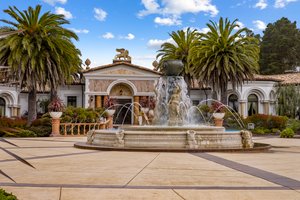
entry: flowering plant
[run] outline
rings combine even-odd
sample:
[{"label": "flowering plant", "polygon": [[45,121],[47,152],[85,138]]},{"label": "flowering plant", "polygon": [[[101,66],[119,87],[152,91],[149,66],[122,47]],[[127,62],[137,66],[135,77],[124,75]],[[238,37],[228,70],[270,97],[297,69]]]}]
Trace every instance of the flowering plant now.
[{"label": "flowering plant", "polygon": [[219,102],[212,102],[211,107],[211,111],[212,113],[215,112],[223,113],[227,111],[226,110],[223,104]]},{"label": "flowering plant", "polygon": [[61,112],[63,111],[65,106],[64,105],[62,101],[59,97],[54,97],[52,101],[49,103],[48,107],[48,111],[51,112]]},{"label": "flowering plant", "polygon": [[107,98],[104,99],[104,106],[106,109],[109,108],[113,109],[115,104],[115,99],[107,97]]}]

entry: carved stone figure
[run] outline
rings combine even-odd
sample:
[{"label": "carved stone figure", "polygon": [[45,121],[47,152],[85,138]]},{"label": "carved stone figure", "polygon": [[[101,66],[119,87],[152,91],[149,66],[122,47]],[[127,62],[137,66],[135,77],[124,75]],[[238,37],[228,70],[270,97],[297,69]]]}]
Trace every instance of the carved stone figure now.
[{"label": "carved stone figure", "polygon": [[124,135],[125,131],[124,130],[120,130],[116,132],[117,141],[116,142],[116,146],[119,147],[124,147],[124,143],[125,145],[124,140],[125,133]]},{"label": "carved stone figure", "polygon": [[187,144],[188,142],[187,148],[192,149],[196,149],[198,148],[198,144],[195,135],[196,137],[196,132],[193,130],[188,130],[187,133]]},{"label": "carved stone figure", "polygon": [[242,139],[242,143],[244,148],[253,148],[254,143],[253,142],[252,138],[252,134],[251,132],[246,130],[242,130],[241,133]]},{"label": "carved stone figure", "polygon": [[177,86],[175,86],[173,90],[173,94],[172,94],[168,103],[169,117],[168,121],[168,125],[172,126],[173,125],[181,125],[182,123],[181,117],[180,114],[180,93],[181,91],[179,87]]},{"label": "carved stone figure", "polygon": [[116,51],[120,53],[116,55],[114,59],[116,60],[120,60],[131,61],[131,57],[129,55],[129,51],[123,48],[118,49],[117,47]]},{"label": "carved stone figure", "polygon": [[88,132],[87,135],[87,144],[92,144],[94,140],[95,130],[92,130]]}]

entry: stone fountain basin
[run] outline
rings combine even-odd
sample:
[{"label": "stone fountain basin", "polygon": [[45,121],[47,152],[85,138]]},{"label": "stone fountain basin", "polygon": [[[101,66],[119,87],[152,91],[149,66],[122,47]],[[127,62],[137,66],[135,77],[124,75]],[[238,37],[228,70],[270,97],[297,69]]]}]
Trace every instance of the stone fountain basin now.
[{"label": "stone fountain basin", "polygon": [[[243,150],[242,140],[240,131],[225,131],[225,127],[203,126],[189,126],[187,127],[183,126],[179,127],[173,126],[174,127],[164,126],[128,126],[117,129],[99,130],[90,131],[88,134],[87,143],[79,143],[75,144],[75,147],[82,148],[98,149],[117,150],[147,150],[178,151],[202,151],[237,150]],[[192,130],[195,134],[192,139],[187,132]]]}]

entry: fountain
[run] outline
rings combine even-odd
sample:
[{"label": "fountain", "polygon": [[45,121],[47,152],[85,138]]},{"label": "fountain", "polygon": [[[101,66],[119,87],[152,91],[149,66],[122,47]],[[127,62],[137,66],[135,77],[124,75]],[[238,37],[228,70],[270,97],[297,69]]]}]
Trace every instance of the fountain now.
[{"label": "fountain", "polygon": [[[122,126],[117,129],[97,130],[92,130],[87,133],[87,143],[77,143],[73,146],[80,148],[114,150],[171,151],[204,151],[253,150],[254,145],[251,132],[247,131],[225,131],[224,127],[213,126],[194,124],[190,124],[189,115],[190,115],[191,101],[187,93],[187,87],[182,76],[178,76],[183,66],[182,62],[177,60],[164,61],[165,76],[160,77],[156,85],[156,104],[154,112],[154,125],[149,125],[139,126],[135,125],[129,126]],[[262,145],[259,148],[265,149],[267,147]]]}]

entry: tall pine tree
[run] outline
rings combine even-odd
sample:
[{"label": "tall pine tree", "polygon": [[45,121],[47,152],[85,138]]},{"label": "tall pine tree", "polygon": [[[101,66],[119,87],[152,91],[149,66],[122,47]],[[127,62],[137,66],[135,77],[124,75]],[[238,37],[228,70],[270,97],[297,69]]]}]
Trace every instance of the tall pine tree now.
[{"label": "tall pine tree", "polygon": [[270,23],[267,27],[264,32],[264,36],[262,37],[260,57],[260,70],[261,74],[279,74],[283,73],[287,70],[294,70],[296,66],[298,66],[300,62],[300,30],[297,29],[296,22],[292,22],[288,19],[284,17],[274,23]]}]

